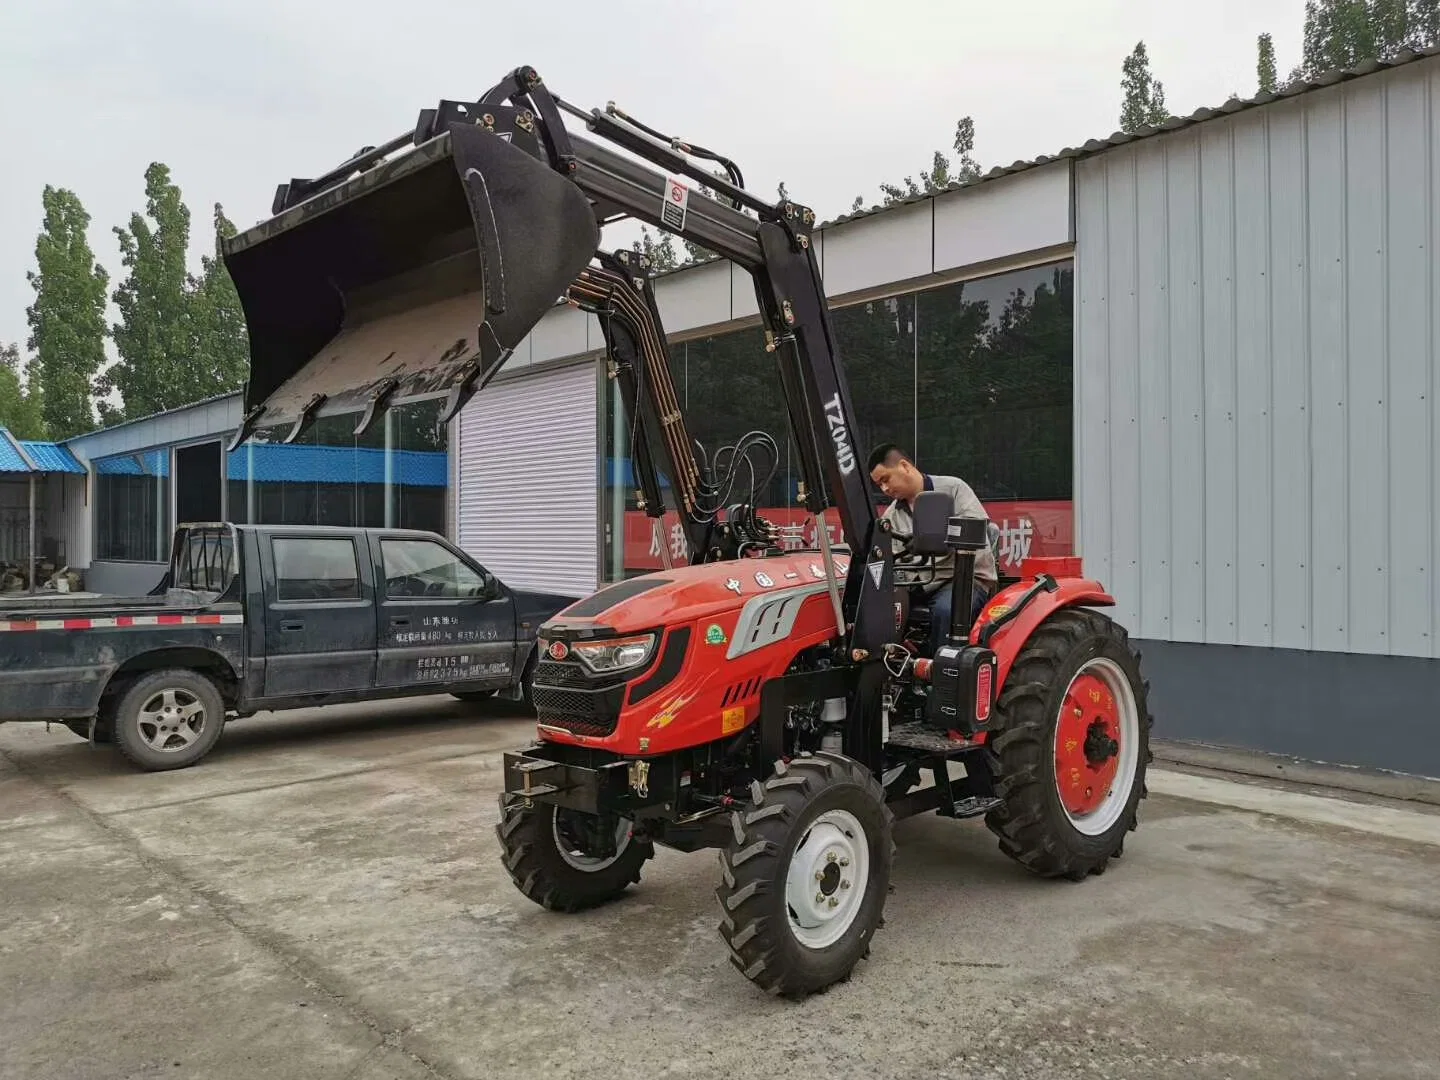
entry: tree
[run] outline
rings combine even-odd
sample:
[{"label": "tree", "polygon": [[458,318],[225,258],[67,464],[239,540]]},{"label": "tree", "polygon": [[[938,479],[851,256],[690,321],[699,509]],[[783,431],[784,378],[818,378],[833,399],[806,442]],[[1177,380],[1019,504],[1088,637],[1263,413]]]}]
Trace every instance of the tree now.
[{"label": "tree", "polygon": [[43,439],[47,437],[43,408],[43,395],[40,388],[35,363],[28,365],[28,372],[22,371],[20,352],[15,344],[0,345],[0,426],[9,430],[18,439]]},{"label": "tree", "polygon": [[189,237],[190,215],[166,165],[155,161],[145,171],[146,215],[132,214],[129,229],[114,228],[128,275],[112,295],[122,316],[111,332],[121,359],[102,375],[98,385],[102,395],[118,390],[124,403],[118,412],[103,402],[100,411],[110,423],[172,408],[196,399],[191,390],[193,364],[189,355],[193,340],[187,313],[187,284],[186,254]]},{"label": "tree", "polygon": [[658,230],[658,241],[646,226],[642,226],[642,239],[632,244],[633,250],[649,258],[650,266],[653,272],[663,272],[675,269],[680,265],[674,245],[674,236],[669,231]]},{"label": "tree", "polygon": [[[939,150],[933,151],[930,170],[921,170],[918,185],[911,175],[904,178],[904,187],[891,183],[881,183],[880,188],[885,197],[881,205],[890,205],[896,202],[942,191],[955,184],[974,181],[980,177],[982,171],[973,155],[975,132],[973,117],[966,116],[957,121],[952,147],[957,156],[955,163]],[[857,196],[851,208],[853,213],[863,209],[863,197]]]},{"label": "tree", "polygon": [[1122,89],[1124,94],[1120,117],[1121,131],[1133,134],[1145,128],[1158,126],[1170,117],[1165,106],[1163,84],[1151,74],[1147,48],[1141,40],[1122,63]]},{"label": "tree", "polygon": [[86,237],[90,217],[73,191],[47,185],[42,192],[43,224],[35,246],[37,269],[26,274],[36,296],[26,315],[31,332],[27,345],[34,358],[27,371],[32,389],[42,387],[43,421],[51,438],[64,439],[92,430],[95,424],[90,383],[105,361],[105,309],[108,274],[95,259]]},{"label": "tree", "polygon": [[1275,54],[1272,36],[1268,33],[1259,35],[1257,65],[1258,89],[1259,93],[1273,93],[1277,91],[1278,80]]},{"label": "tree", "polygon": [[1420,50],[1440,43],[1440,0],[1306,0],[1301,63],[1291,72],[1290,79],[1310,79],[1329,70],[1352,67],[1367,61],[1388,58],[1406,49]]},{"label": "tree", "polygon": [[213,206],[213,221],[215,233],[213,255],[202,257],[202,274],[190,279],[191,359],[190,368],[194,382],[195,400],[239,389],[248,374],[249,360],[248,332],[238,294],[221,257],[221,241],[235,234],[236,228],[225,215],[220,203]]}]

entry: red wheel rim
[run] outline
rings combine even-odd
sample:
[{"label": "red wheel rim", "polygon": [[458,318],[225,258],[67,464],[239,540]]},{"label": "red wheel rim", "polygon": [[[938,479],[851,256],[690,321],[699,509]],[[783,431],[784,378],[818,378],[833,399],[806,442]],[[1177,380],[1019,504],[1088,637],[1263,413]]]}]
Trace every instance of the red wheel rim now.
[{"label": "red wheel rim", "polygon": [[1104,677],[1086,672],[1072,682],[1061,704],[1055,743],[1056,786],[1062,804],[1072,817],[1082,817],[1095,813],[1111,793],[1121,761],[1122,726],[1119,706],[1111,689]]}]

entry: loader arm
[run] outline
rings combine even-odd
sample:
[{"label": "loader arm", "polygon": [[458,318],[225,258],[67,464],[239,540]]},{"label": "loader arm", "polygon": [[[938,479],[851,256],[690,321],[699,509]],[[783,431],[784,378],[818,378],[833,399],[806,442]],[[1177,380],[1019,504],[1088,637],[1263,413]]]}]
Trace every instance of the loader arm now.
[{"label": "loader arm", "polygon": [[[647,128],[614,107],[581,111],[552,94],[532,68],[520,67],[473,103],[448,100],[422,112],[413,131],[360,153],[317,180],[293,180],[277,189],[272,218],[224,242],[223,254],[245,308],[253,361],[238,444],[258,423],[287,425],[293,439],[319,414],[364,409],[361,430],[393,399],[444,392],[447,420],[487,384],[562,294],[604,302],[624,267],[612,260],[593,269],[601,224],[629,217],[670,232],[743,267],[753,279],[768,350],[775,355],[799,461],[801,503],[816,517],[837,614],[841,664],[874,659],[895,637],[891,546],[878,520],[863,464],[853,444],[854,412],[811,238],[814,211],[788,199],[772,204],[743,189],[738,169],[720,156]],[[658,313],[640,290],[642,308],[608,319],[607,345],[644,357],[646,338],[654,334],[661,347],[647,367],[653,375],[665,357]],[[681,503],[703,490],[677,409],[675,421],[661,411],[662,441]],[[823,515],[836,507],[852,554],[841,600]],[[695,156],[720,161],[731,179],[723,179],[695,163]],[[588,137],[567,130],[562,113],[584,121]],[[708,184],[717,197],[704,197],[686,178]]]},{"label": "loader arm", "polygon": [[[767,554],[779,554],[777,529],[757,515],[753,505],[756,495],[752,484],[749,500],[727,505],[740,465],[754,445],[767,445],[774,467],[779,463],[780,449],[770,437],[741,439],[732,449],[728,474],[723,480],[716,475],[715,462],[696,453],[699,443],[690,435],[672,376],[669,351],[655,298],[649,258],[637,251],[598,252],[599,267],[585,267],[565,295],[573,305],[596,315],[605,336],[611,377],[616,381],[630,427],[631,457],[638,480],[640,507],[658,530],[666,507],[660,491],[660,469],[670,477],[674,502],[694,563],[743,557],[757,550]],[[668,567],[669,551],[663,537],[656,537]]]}]

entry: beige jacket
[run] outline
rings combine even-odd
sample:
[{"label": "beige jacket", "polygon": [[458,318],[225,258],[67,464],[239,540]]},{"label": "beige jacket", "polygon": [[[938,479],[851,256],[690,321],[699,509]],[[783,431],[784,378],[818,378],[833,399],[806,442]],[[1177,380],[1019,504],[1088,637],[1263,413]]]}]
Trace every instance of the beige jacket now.
[{"label": "beige jacket", "polygon": [[[932,474],[929,478],[935,489],[951,496],[954,516],[979,519],[989,521],[988,513],[969,485],[959,478]],[[954,575],[954,554],[947,553],[943,556],[936,556],[930,565],[918,574],[926,592],[932,593],[948,586]],[[913,535],[914,523],[909,509],[902,500],[894,500],[881,517],[893,523],[894,550],[898,553],[904,542]],[[974,575],[976,583],[986,585],[992,592],[997,582],[997,569],[993,549],[988,546],[976,553]],[[897,566],[897,583],[903,583],[904,579],[899,572],[901,568]]]}]

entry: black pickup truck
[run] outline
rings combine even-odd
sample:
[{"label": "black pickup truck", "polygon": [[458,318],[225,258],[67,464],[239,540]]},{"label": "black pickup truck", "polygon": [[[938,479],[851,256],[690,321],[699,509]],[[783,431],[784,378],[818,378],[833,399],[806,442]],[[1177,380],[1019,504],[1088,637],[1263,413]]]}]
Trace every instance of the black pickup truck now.
[{"label": "black pickup truck", "polygon": [[214,747],[227,720],[269,710],[449,692],[464,701],[499,695],[528,704],[538,625],[578,597],[513,590],[436,533],[385,529],[206,524],[177,528],[168,570],[155,590],[144,597],[80,597],[0,601],[0,721],[59,721],[87,740],[114,743],[136,766],[161,771],[193,765]]}]

